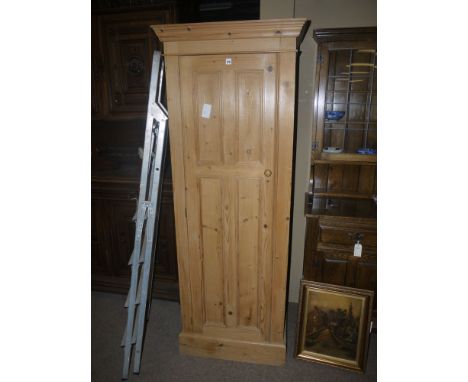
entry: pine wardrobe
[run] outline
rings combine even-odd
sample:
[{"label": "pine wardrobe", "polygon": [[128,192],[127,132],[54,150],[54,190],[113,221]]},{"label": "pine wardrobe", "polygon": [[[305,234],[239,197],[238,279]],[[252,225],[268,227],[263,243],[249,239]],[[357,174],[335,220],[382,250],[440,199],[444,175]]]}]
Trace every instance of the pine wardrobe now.
[{"label": "pine wardrobe", "polygon": [[179,336],[179,349],[185,354],[276,365],[284,364],[286,358],[285,337],[285,316],[292,178],[297,49],[308,26],[307,19],[266,20],[160,25],[151,26],[164,47],[171,158],[172,163],[182,330]]}]

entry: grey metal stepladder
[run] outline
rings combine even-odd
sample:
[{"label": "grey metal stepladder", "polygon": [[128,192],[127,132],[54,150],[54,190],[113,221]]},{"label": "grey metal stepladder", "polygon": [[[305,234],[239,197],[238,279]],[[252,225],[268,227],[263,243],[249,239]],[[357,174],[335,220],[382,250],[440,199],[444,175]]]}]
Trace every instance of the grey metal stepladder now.
[{"label": "grey metal stepladder", "polygon": [[129,291],[125,305],[127,309],[127,321],[121,345],[124,349],[123,370],[122,379],[128,379],[132,352],[134,347],[133,372],[137,374],[140,372],[141,359],[146,323],[150,311],[154,258],[153,253],[155,252],[159,219],[161,187],[167,136],[167,112],[161,101],[164,69],[164,65],[160,51],[155,51],[153,55],[148,105],[140,182],[139,197],[137,202],[136,221],[134,248],[129,261],[131,268],[131,278]]}]

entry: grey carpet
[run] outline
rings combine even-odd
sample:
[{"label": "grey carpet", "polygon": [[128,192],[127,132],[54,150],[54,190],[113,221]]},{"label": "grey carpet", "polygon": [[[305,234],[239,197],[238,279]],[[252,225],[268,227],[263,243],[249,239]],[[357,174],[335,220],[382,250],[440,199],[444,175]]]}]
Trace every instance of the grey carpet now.
[{"label": "grey carpet", "polygon": [[[293,356],[295,337],[297,310],[297,304],[289,304],[287,328],[287,360],[285,366],[277,367],[195,357],[180,355],[178,351],[178,335],[180,328],[179,303],[160,300],[153,300],[142,360],[140,375],[130,375],[129,381],[153,382],[166,381],[213,382],[230,381],[252,382],[269,381],[319,382],[334,381],[377,381],[377,339],[375,334],[371,335],[366,374],[361,374],[324,365],[297,360]],[[126,311],[123,307],[126,296],[96,292],[92,292],[92,382],[104,382],[121,381],[122,351],[120,343],[126,319]]]}]

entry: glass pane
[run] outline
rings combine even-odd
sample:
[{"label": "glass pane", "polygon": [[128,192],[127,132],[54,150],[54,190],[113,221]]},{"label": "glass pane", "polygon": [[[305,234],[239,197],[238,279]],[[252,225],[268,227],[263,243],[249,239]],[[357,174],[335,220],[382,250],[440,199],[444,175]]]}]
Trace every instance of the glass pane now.
[{"label": "glass pane", "polygon": [[361,103],[362,104],[351,104],[351,102],[348,106],[348,120],[351,121],[356,122],[360,122],[365,121],[366,117],[366,105]]},{"label": "glass pane", "polygon": [[[339,147],[346,153],[355,153],[358,149],[367,148],[376,149],[377,141],[377,88],[376,51],[371,49],[338,49],[329,52],[329,60],[327,89],[325,97],[325,118],[323,147]],[[340,111],[343,115],[333,115],[326,112],[335,112]]]},{"label": "glass pane", "polygon": [[344,137],[345,129],[342,125],[333,124],[329,126],[331,127],[326,127],[324,131],[324,147],[334,147],[343,148],[344,141]]},{"label": "glass pane", "polygon": [[348,133],[348,138],[346,148],[345,152],[349,153],[355,153],[358,149],[363,147],[364,130],[362,129],[357,129],[355,130],[350,130]]},{"label": "glass pane", "polygon": [[334,103],[332,102],[338,103],[342,103],[346,104],[347,102],[347,97],[346,92],[334,92],[330,91],[332,92],[327,92],[326,99],[326,103]]},{"label": "glass pane", "polygon": [[367,136],[367,148],[377,149],[377,124],[369,124],[369,128]]}]

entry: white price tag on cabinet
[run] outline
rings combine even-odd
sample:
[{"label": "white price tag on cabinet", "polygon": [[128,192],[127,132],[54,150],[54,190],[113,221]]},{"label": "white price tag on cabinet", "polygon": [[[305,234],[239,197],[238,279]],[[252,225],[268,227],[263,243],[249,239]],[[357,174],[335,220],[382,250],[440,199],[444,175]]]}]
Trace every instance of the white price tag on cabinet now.
[{"label": "white price tag on cabinet", "polygon": [[232,58],[229,57],[225,59],[225,64],[228,65],[232,65]]},{"label": "white price tag on cabinet", "polygon": [[358,242],[356,244],[355,242],[354,249],[354,256],[357,257],[361,257],[362,255],[362,244]]},{"label": "white price tag on cabinet", "polygon": [[212,106],[211,104],[204,104],[202,110],[202,115],[201,113],[202,118],[209,119],[210,117]]}]

